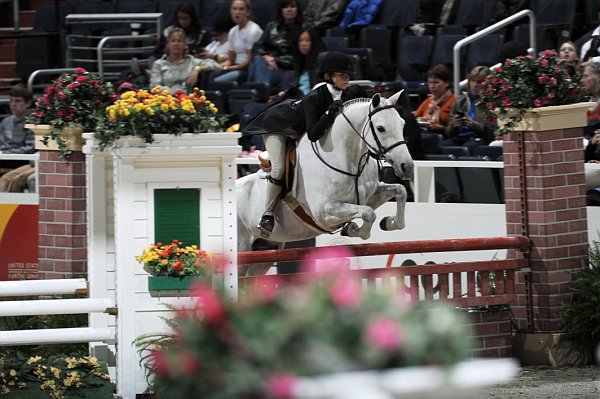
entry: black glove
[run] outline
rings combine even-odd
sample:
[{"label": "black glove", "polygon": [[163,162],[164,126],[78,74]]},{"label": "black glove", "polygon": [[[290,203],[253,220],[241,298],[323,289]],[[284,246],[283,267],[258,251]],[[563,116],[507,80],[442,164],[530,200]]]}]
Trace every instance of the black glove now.
[{"label": "black glove", "polygon": [[332,116],[333,117],[337,116],[342,110],[343,108],[343,101],[341,100],[337,100],[330,104],[330,105],[328,109],[328,114]]}]

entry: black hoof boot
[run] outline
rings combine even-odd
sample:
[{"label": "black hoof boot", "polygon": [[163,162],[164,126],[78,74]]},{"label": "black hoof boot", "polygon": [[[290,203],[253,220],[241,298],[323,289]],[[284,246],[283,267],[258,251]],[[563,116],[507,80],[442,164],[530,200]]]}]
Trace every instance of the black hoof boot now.
[{"label": "black hoof boot", "polygon": [[274,221],[274,217],[271,215],[263,215],[258,225],[257,226],[261,232],[261,233],[267,237],[271,237],[270,236],[273,230],[275,222]]}]

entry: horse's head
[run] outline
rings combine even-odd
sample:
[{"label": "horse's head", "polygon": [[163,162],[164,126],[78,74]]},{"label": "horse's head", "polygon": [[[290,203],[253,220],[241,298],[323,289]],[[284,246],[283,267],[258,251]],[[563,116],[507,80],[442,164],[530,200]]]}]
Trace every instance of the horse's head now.
[{"label": "horse's head", "polygon": [[364,128],[365,133],[364,136],[370,151],[372,155],[378,158],[383,159],[394,168],[395,174],[402,179],[411,179],[413,174],[413,161],[404,138],[404,130],[405,122],[394,106],[404,90],[402,90],[387,99],[383,98],[377,93],[371,99],[369,110]]}]

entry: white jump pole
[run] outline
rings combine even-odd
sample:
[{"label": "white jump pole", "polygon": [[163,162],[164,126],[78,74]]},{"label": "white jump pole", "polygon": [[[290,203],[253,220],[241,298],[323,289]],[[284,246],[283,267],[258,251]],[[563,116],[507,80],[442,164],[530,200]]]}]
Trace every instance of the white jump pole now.
[{"label": "white jump pole", "polygon": [[50,295],[73,294],[78,290],[87,289],[87,283],[85,279],[59,279],[55,280],[33,280],[11,281],[4,281],[0,282],[0,297],[11,297],[37,295]]},{"label": "white jump pole", "polygon": [[113,307],[113,302],[107,298],[84,298],[82,299],[67,299],[45,300],[9,301],[4,301],[0,302],[0,317],[9,316],[25,316],[38,315],[61,314],[79,314],[105,312],[108,307]]},{"label": "white jump pole", "polygon": [[40,344],[79,343],[90,342],[115,341],[115,329],[107,328],[97,328],[83,327],[81,328],[46,329],[40,330],[26,330],[0,331],[0,346]]}]

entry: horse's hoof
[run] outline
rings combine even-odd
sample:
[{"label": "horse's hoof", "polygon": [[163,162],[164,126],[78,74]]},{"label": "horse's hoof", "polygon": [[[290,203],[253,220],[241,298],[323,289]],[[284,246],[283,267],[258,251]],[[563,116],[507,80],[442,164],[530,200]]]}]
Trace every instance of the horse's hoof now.
[{"label": "horse's hoof", "polygon": [[389,231],[389,230],[387,226],[387,222],[390,217],[386,217],[382,218],[379,224],[380,229],[384,231]]},{"label": "horse's hoof", "polygon": [[344,225],[341,230],[340,233],[341,236],[354,236],[356,235],[351,235],[350,231],[355,231],[357,230],[357,226],[356,223],[352,222],[349,222]]}]

